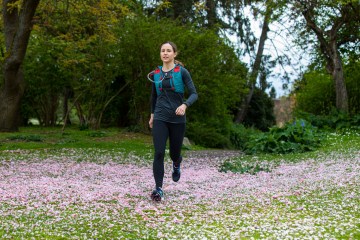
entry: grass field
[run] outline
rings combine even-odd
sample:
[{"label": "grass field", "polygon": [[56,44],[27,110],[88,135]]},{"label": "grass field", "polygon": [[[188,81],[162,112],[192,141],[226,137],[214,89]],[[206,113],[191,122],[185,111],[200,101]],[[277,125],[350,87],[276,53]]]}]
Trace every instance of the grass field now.
[{"label": "grass field", "polygon": [[[0,239],[360,239],[360,138],[357,132],[348,132],[344,134],[329,133],[321,148],[317,151],[300,154],[247,156],[240,153],[224,151],[215,152],[195,146],[189,151],[184,152],[185,158],[181,180],[177,183],[171,182],[171,164],[167,154],[166,160],[164,185],[165,201],[159,204],[153,203],[148,197],[153,187],[152,166],[152,141],[151,136],[114,129],[98,131],[80,131],[76,129],[68,129],[62,134],[60,128],[23,128],[19,133],[0,133]],[[232,172],[250,168],[260,166],[264,171],[248,172],[244,174]],[[219,171],[222,167],[228,165],[227,171]]]}]

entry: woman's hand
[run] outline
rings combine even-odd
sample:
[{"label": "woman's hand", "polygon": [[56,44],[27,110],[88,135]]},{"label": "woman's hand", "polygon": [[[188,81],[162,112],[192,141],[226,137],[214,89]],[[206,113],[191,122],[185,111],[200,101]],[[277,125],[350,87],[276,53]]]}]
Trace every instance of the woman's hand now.
[{"label": "woman's hand", "polygon": [[186,109],[187,109],[187,105],[183,104],[179,106],[176,110],[176,112],[175,110],[176,115],[180,115],[181,116],[185,115]]},{"label": "woman's hand", "polygon": [[152,128],[153,126],[153,120],[154,114],[151,114],[149,122],[149,127]]}]

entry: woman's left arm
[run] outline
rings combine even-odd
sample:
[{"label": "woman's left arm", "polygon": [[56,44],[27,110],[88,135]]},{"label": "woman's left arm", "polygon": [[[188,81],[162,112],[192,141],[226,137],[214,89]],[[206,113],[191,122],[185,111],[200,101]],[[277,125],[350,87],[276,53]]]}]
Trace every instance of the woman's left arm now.
[{"label": "woman's left arm", "polygon": [[195,85],[194,84],[190,74],[187,69],[183,68],[182,67],[182,72],[181,72],[183,80],[184,83],[188,91],[189,95],[189,96],[185,102],[183,103],[188,107],[194,103],[198,98],[198,96]]}]

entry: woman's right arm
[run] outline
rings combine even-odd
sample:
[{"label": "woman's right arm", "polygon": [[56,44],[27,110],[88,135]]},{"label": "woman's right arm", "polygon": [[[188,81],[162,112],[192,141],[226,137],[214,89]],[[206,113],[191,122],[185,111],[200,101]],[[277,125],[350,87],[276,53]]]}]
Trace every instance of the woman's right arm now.
[{"label": "woman's right arm", "polygon": [[152,112],[150,118],[149,123],[149,127],[152,128],[153,126],[153,121],[154,115]]},{"label": "woman's right arm", "polygon": [[149,127],[152,128],[153,126],[154,111],[155,109],[157,99],[157,95],[155,87],[155,86],[154,82],[152,85],[151,102],[151,113],[149,123]]}]

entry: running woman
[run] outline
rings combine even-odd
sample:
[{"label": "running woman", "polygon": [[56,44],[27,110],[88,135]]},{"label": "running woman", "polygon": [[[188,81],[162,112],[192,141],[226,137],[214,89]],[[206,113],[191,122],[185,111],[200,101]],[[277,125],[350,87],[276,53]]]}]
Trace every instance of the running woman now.
[{"label": "running woman", "polygon": [[[152,201],[160,201],[164,199],[164,193],[162,189],[163,185],[164,171],[164,161],[166,145],[167,140],[169,139],[169,144],[170,156],[173,165],[172,178],[174,182],[179,181],[181,173],[181,164],[182,160],[181,151],[185,131],[186,121],[186,109],[190,106],[197,100],[198,96],[197,92],[189,72],[185,69],[183,64],[175,59],[178,53],[176,45],[172,42],[167,41],[160,45],[160,57],[163,64],[147,75],[149,79],[152,83],[151,105],[151,114],[149,122],[149,126],[152,130],[154,147],[155,151],[153,165],[153,173],[155,181],[155,188],[151,194]],[[188,91],[188,97],[185,101],[184,94],[185,87]]]}]

